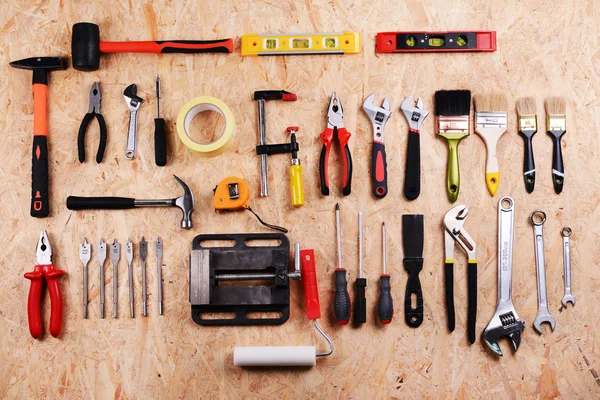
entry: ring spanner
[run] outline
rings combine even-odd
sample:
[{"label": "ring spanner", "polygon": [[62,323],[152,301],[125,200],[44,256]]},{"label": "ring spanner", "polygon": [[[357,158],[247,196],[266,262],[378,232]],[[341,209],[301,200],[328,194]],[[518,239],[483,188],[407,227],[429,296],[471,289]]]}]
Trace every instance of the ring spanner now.
[{"label": "ring spanner", "polygon": [[570,250],[570,237],[572,232],[571,228],[567,227],[562,227],[561,234],[563,238],[563,250],[564,272],[565,288],[565,292],[562,303],[565,308],[569,302],[575,307],[575,299],[572,294],[571,287],[571,273]]},{"label": "ring spanner", "polygon": [[544,251],[543,234],[543,225],[546,220],[546,215],[543,211],[537,210],[530,215],[530,220],[533,226],[534,232],[535,253],[537,277],[538,295],[538,312],[533,324],[536,331],[540,334],[542,334],[541,324],[546,322],[550,324],[552,331],[555,329],[556,323],[555,319],[550,314],[548,308]]}]

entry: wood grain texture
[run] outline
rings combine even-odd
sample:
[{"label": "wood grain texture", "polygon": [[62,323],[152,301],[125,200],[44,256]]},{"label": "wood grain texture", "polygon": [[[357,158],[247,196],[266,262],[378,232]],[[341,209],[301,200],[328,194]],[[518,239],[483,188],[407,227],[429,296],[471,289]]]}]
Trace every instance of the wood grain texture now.
[{"label": "wood grain texture", "polygon": [[[4,398],[415,398],[599,398],[599,302],[600,290],[599,184],[600,73],[599,4],[597,0],[562,2],[546,0],[362,1],[339,0],[271,1],[59,1],[11,0],[0,3],[0,169],[3,204],[0,210],[0,293],[0,395]],[[212,188],[229,174],[246,178],[252,192],[250,205],[267,221],[290,228],[290,240],[315,249],[323,313],[322,325],[335,342],[335,353],[311,369],[242,370],[233,366],[232,348],[237,345],[325,345],[304,316],[301,283],[292,283],[292,319],[281,327],[206,328],[192,323],[188,298],[188,259],[193,236],[202,233],[265,231],[248,212],[217,214],[212,208]],[[470,205],[471,213],[466,225],[479,247],[479,298],[477,332],[481,334],[496,308],[497,200],[511,194],[516,204],[513,288],[515,308],[527,323],[520,349],[514,355],[503,341],[504,358],[497,360],[480,343],[467,345],[466,255],[457,252],[455,274],[457,325],[454,334],[447,333],[443,289],[443,215],[450,207],[445,191],[446,144],[434,135],[433,112],[422,127],[422,193],[414,203],[402,197],[407,125],[398,107],[407,94],[422,96],[426,108],[432,110],[433,94],[438,89],[470,89],[476,94],[500,90],[509,100],[509,129],[498,145],[501,183],[495,199],[488,194],[484,180],[485,146],[474,133],[460,144],[461,188],[459,203]],[[236,51],[230,55],[162,55],[120,54],[103,56],[96,72],[62,71],[50,74],[49,121],[51,218],[38,220],[29,217],[32,127],[31,73],[10,68],[8,61],[43,55],[70,56],[71,25],[80,21],[96,22],[103,40],[194,39],[236,38]],[[566,179],[564,193],[554,195],[551,176],[551,140],[545,132],[545,119],[539,111],[540,130],[533,140],[538,175],[535,191],[527,196],[522,177],[523,143],[516,131],[515,98],[533,95],[540,111],[545,97],[562,94],[567,100],[567,133],[563,139]],[[34,248],[41,228],[50,232],[56,266],[69,273],[62,281],[65,313],[62,336],[35,341],[28,333],[26,303],[29,282],[22,275],[33,268]],[[287,155],[269,157],[271,196],[259,199],[259,159],[253,150],[257,142],[256,107],[251,94],[257,89],[286,89],[299,95],[297,103],[267,102],[269,142],[283,142],[286,126],[298,124],[307,203],[302,209],[290,209]],[[201,159],[178,142],[174,125],[179,109],[188,99],[207,94],[226,101],[236,118],[237,136],[233,148],[217,158]],[[243,33],[335,31],[360,31],[363,51],[355,56],[325,56],[240,58],[239,39]],[[107,320],[99,319],[99,284],[95,249],[99,239],[138,242],[143,235],[151,243],[148,263],[149,317],[141,317],[141,274],[139,258],[135,262],[136,319],[128,318],[127,266],[123,255],[119,271],[120,319],[111,319],[112,271],[107,262]],[[498,52],[482,54],[374,54],[374,37],[378,31],[408,30],[491,29],[498,32]],[[364,211],[368,323],[358,329],[336,326],[332,320],[333,272],[336,265],[334,203],[342,205],[344,263],[352,283],[358,274],[357,211]],[[331,197],[321,198],[318,182],[319,133],[324,129],[327,103],[334,89],[342,100],[354,163],[353,194],[342,199],[339,152],[331,153]],[[424,324],[416,330],[406,326],[401,312],[407,275],[402,266],[401,216],[404,212],[425,214],[425,263],[421,275],[425,304]],[[188,183],[196,196],[195,228],[190,232],[179,229],[180,213],[176,209],[70,212],[64,206],[67,195],[111,195],[162,199],[180,195],[174,172]],[[371,125],[361,109],[363,99],[375,91],[391,100],[394,113],[386,128],[389,195],[375,202],[370,184]],[[100,80],[109,138],[104,163],[78,163],[75,136],[86,111],[92,82]],[[539,336],[531,327],[537,310],[533,233],[527,216],[538,207],[549,215],[545,228],[549,305],[558,327]],[[381,270],[381,221],[388,227],[388,261],[397,313],[391,325],[384,327],[375,324],[377,280]],[[121,92],[133,82],[146,102],[139,111],[138,156],[132,163],[124,158],[128,113]],[[162,114],[168,125],[170,150],[167,168],[154,166],[153,135],[155,112],[154,79],[159,73],[162,80]],[[573,291],[578,305],[564,310],[560,304],[564,289],[560,227],[572,226]],[[77,248],[85,236],[94,245],[90,270],[90,319],[82,319],[82,271]],[[165,315],[157,314],[155,237],[162,236],[165,250],[163,268]],[[213,116],[199,116],[193,127],[205,129],[209,139],[221,122]],[[96,122],[88,130],[87,153],[94,154],[99,139]],[[46,295],[45,330],[49,308]]]}]

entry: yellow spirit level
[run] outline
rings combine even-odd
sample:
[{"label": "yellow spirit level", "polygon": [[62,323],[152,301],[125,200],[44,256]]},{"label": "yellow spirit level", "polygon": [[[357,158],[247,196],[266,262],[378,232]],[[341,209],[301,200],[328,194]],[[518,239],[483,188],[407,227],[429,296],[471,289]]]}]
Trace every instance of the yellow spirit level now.
[{"label": "yellow spirit level", "polygon": [[246,34],[242,36],[242,45],[241,50],[242,56],[287,55],[316,54],[358,54],[360,51],[360,37],[358,32],[340,32],[336,33],[313,33],[285,34]]}]

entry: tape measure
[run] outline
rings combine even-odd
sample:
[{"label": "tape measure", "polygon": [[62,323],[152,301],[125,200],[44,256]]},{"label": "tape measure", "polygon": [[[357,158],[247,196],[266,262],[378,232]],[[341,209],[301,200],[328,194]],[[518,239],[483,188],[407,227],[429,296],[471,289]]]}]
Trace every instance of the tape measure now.
[{"label": "tape measure", "polygon": [[[189,101],[182,107],[178,115],[177,122],[177,132],[180,139],[190,150],[197,152],[200,156],[207,157],[212,157],[223,153],[233,144],[236,129],[235,120],[231,111],[227,105],[222,101],[216,98],[209,96],[200,96]],[[221,136],[214,142],[207,144],[201,144],[191,139],[189,132],[191,122],[196,115],[205,111],[213,111],[222,115],[225,120],[225,127]]]},{"label": "tape measure", "polygon": [[336,33],[310,33],[288,34],[246,34],[242,36],[242,43],[241,50],[242,56],[287,55],[310,54],[356,54],[360,52],[360,36],[358,32],[340,32]]}]

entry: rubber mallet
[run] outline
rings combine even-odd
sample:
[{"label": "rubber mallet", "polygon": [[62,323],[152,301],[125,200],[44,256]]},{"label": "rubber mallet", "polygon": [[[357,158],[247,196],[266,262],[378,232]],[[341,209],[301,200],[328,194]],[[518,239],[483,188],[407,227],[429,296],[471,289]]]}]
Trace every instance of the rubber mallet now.
[{"label": "rubber mallet", "polygon": [[215,40],[186,40],[152,41],[112,42],[100,42],[99,29],[98,25],[91,23],[82,22],[73,25],[72,36],[72,63],[74,68],[81,71],[93,71],[99,69],[100,59],[100,53],[177,53],[231,53],[233,50],[233,42],[231,38]]}]

